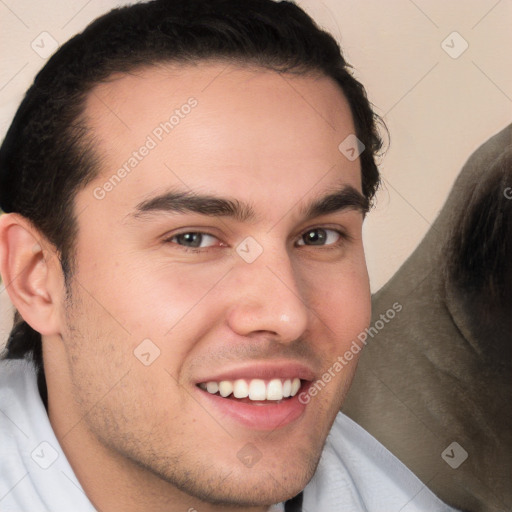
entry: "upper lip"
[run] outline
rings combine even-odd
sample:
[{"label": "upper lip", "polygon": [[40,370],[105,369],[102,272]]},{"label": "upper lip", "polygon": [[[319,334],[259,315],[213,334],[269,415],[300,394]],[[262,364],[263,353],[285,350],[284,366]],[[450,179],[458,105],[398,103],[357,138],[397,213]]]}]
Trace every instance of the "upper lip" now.
[{"label": "upper lip", "polygon": [[196,380],[197,384],[211,381],[218,382],[225,380],[233,381],[239,379],[244,379],[248,380],[255,379],[270,380],[278,378],[283,379],[289,379],[298,378],[302,380],[312,381],[315,377],[315,373],[310,368],[304,364],[296,361],[287,361],[285,362],[251,362],[250,364],[242,365],[221,371],[221,372],[209,374]]}]

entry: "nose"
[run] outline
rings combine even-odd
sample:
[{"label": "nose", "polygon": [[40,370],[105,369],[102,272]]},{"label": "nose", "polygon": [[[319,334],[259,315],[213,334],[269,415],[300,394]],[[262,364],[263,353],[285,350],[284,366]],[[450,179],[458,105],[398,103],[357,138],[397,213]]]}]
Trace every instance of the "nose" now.
[{"label": "nose", "polygon": [[230,287],[233,292],[231,307],[228,312],[227,319],[230,328],[239,335],[251,337],[262,335],[270,336],[273,340],[283,343],[290,343],[302,336],[308,327],[308,318],[311,313],[307,305],[305,285],[298,280],[287,252],[283,252],[272,257],[262,256],[252,263],[239,262],[231,277],[234,281]]}]

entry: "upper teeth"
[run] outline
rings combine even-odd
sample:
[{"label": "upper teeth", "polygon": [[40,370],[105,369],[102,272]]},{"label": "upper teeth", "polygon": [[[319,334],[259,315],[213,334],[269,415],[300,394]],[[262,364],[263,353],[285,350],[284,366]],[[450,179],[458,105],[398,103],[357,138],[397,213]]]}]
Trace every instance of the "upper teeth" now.
[{"label": "upper teeth", "polygon": [[293,379],[273,379],[269,381],[265,381],[261,379],[253,379],[248,382],[244,379],[240,379],[233,381],[224,380],[219,382],[211,381],[199,384],[202,389],[212,394],[218,393],[223,397],[227,397],[232,394],[236,398],[244,398],[249,397],[250,400],[282,400],[283,398],[292,397],[296,395],[302,383],[298,377]]}]

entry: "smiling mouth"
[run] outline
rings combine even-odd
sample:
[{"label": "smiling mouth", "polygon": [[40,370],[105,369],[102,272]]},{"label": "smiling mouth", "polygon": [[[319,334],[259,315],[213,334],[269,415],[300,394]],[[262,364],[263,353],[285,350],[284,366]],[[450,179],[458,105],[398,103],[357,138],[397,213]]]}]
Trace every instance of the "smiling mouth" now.
[{"label": "smiling mouth", "polygon": [[245,403],[250,403],[254,405],[264,405],[279,404],[292,398],[298,393],[304,382],[297,378],[281,379],[276,378],[271,380],[255,379],[248,380],[244,379],[215,381],[211,381],[199,383],[198,387],[210,394]]}]

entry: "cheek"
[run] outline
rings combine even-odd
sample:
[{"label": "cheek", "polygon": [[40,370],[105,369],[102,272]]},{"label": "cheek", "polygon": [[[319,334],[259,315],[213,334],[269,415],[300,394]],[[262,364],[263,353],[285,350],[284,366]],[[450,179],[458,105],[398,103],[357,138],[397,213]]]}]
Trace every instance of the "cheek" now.
[{"label": "cheek", "polygon": [[312,307],[318,320],[315,324],[317,331],[311,338],[316,347],[317,352],[322,353],[323,365],[323,373],[311,393],[311,399],[321,403],[323,408],[334,418],[341,406],[347,393],[355,373],[359,357],[363,348],[357,337],[368,327],[371,317],[371,297],[368,276],[364,262],[349,269],[325,272],[323,280],[326,284],[322,289],[315,287],[316,291]]},{"label": "cheek", "polygon": [[181,332],[192,329],[188,320],[190,313],[209,299],[209,295],[229,268],[224,264],[214,263],[210,265],[188,265],[174,263],[165,258],[150,255],[145,258],[136,258],[126,254],[121,257],[109,259],[96,266],[101,266],[101,273],[95,272],[93,267],[84,266],[83,270],[78,277],[80,281],[88,284],[88,291],[100,306],[101,322],[112,323],[113,328],[120,327],[134,339],[140,341],[146,338],[159,339],[173,337],[173,333],[177,328]]},{"label": "cheek", "polygon": [[317,315],[322,319],[323,324],[327,326],[334,344],[341,350],[346,344],[350,344],[353,339],[369,325],[371,317],[371,296],[368,276],[364,259],[344,268],[325,269],[317,275],[315,279],[310,279],[311,301],[312,307]]},{"label": "cheek", "polygon": [[[158,423],[174,421],[172,411],[183,410],[184,406],[175,385],[175,375],[186,350],[185,344],[171,346],[161,337],[151,335],[151,316],[141,332],[129,331],[95,299],[84,293],[78,297],[76,291],[72,308],[68,309],[66,331],[63,335],[66,346],[70,376],[74,391],[73,398],[82,412],[95,409],[95,414],[85,419],[94,432],[121,431],[128,425],[142,426],[150,420],[154,428]],[[173,405],[168,407],[154,408],[154,402]]]}]

